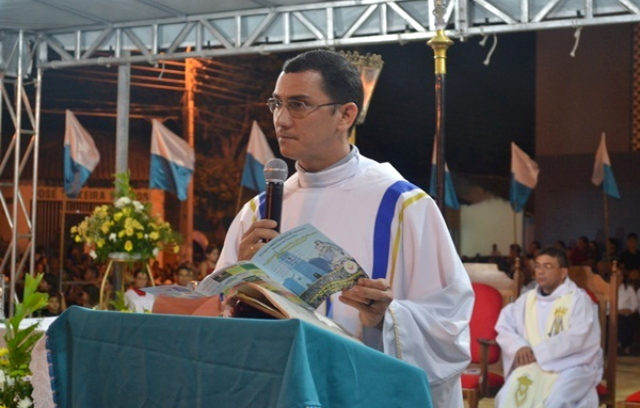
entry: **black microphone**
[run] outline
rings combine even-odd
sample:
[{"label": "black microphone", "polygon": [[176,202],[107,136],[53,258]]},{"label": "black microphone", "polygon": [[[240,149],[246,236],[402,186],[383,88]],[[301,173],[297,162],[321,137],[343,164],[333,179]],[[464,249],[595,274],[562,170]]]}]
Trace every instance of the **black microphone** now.
[{"label": "black microphone", "polygon": [[280,227],[282,214],[283,192],[283,186],[288,174],[288,168],[286,164],[282,159],[274,158],[267,162],[264,169],[264,175],[266,183],[266,209],[265,218],[273,220],[277,222],[276,231],[280,233]]}]

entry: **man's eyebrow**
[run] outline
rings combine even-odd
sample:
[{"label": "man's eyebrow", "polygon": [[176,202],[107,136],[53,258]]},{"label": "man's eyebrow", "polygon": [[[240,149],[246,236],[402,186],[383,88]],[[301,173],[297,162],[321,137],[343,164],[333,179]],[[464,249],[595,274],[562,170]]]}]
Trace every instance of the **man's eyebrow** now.
[{"label": "man's eyebrow", "polygon": [[[291,100],[307,100],[311,97],[308,95],[301,94],[299,95],[292,95],[288,98],[286,99]],[[273,98],[282,100],[282,99],[278,94],[274,93],[272,95]]]}]

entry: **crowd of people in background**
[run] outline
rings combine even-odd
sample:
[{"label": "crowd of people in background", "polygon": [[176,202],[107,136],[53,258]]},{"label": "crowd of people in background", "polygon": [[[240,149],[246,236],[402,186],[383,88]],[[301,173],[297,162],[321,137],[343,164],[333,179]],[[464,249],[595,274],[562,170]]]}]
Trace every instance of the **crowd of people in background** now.
[{"label": "crowd of people in background", "polygon": [[[60,255],[43,246],[37,248],[35,258],[35,273],[44,274],[37,290],[49,294],[49,304],[39,312],[40,317],[55,316],[60,314],[68,307],[75,305],[83,307],[110,310],[116,308],[116,292],[113,273],[110,273],[105,282],[102,304],[100,302],[100,290],[109,262],[96,263],[88,254],[84,253],[82,246],[72,245],[63,258],[61,267]],[[215,245],[209,245],[200,256],[194,256],[194,261],[180,262],[165,262],[162,266],[157,260],[150,263],[149,269],[156,285],[178,285],[187,287],[194,281],[199,281],[214,270],[221,249]],[[151,284],[146,266],[140,263],[132,263],[126,269],[123,277],[124,285],[124,299],[128,308],[136,312],[150,311],[153,304],[153,297],[141,290]],[[16,294],[21,297],[24,278],[24,271],[16,278]],[[10,275],[5,267],[5,287],[8,291]],[[9,297],[4,295],[4,310],[7,310]]]},{"label": "crowd of people in background", "polygon": [[[586,236],[579,236],[574,246],[567,246],[561,239],[547,245],[564,251],[571,267],[576,266],[588,267],[594,273],[600,276],[606,283],[610,280],[614,260],[621,274],[621,282],[618,293],[618,318],[620,355],[640,354],[640,251],[638,247],[638,235],[631,231],[622,244],[617,238],[610,238],[602,248],[595,240],[591,240]],[[517,259],[524,282],[520,293],[525,293],[535,287],[534,270],[533,265],[543,245],[538,241],[532,241],[524,251],[518,243],[510,245],[508,255],[503,256],[496,244],[492,244],[490,256],[477,255],[473,258],[463,257],[464,262],[485,262],[496,263],[499,269],[503,271],[513,279]]]},{"label": "crowd of people in background", "polygon": [[[612,237],[603,248],[595,241],[585,236],[578,237],[574,246],[568,246],[561,240],[555,241],[552,246],[565,252],[571,266],[586,266],[608,282],[611,272],[612,261],[616,261],[622,274],[618,303],[620,352],[626,355],[640,353],[640,253],[637,233],[629,233],[624,243]],[[64,265],[60,268],[60,256],[41,246],[36,251],[35,272],[44,274],[38,290],[49,294],[49,305],[39,313],[43,316],[57,316],[70,306],[75,305],[89,308],[112,309],[116,294],[113,285],[113,276],[107,277],[102,304],[100,304],[100,288],[108,263],[97,264],[78,246],[71,246],[63,259]],[[196,256],[193,262],[172,263],[167,261],[162,267],[158,261],[153,261],[150,266],[155,285],[172,285],[189,286],[192,281],[199,281],[215,270],[221,248],[210,244],[203,252],[202,256]],[[496,244],[492,245],[489,256],[462,257],[465,262],[492,262],[512,278],[518,261],[523,278],[522,294],[535,287],[533,263],[543,246],[539,241],[532,241],[524,251],[518,244],[510,245],[508,253],[503,255]],[[152,302],[142,289],[151,284],[145,266],[135,264],[124,275],[125,300],[131,310],[140,311],[150,310]],[[18,289],[24,276],[18,276]],[[4,283],[8,287],[8,275]]]}]

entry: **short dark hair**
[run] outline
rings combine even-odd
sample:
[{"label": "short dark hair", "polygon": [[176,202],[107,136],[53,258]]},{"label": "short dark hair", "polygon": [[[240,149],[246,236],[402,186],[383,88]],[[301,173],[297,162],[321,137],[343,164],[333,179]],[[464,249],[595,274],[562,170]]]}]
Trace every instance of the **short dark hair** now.
[{"label": "short dark hair", "polygon": [[554,258],[558,261],[560,268],[568,268],[569,264],[565,252],[557,248],[551,247],[546,247],[539,252],[538,256],[546,255]]},{"label": "short dark hair", "polygon": [[195,271],[189,262],[183,262],[178,266],[176,270],[176,274],[180,274],[178,273],[182,270],[185,270],[189,272],[191,275],[195,275]]},{"label": "short dark hair", "polygon": [[627,239],[631,239],[632,238],[637,240],[638,239],[638,235],[635,233],[632,232],[627,235]]},{"label": "short dark hair", "polygon": [[[336,52],[325,50],[311,50],[298,55],[286,61],[283,66],[282,72],[287,73],[296,73],[310,71],[316,71],[320,73],[323,79],[323,90],[333,101],[342,103],[353,102],[358,107],[358,115],[363,111],[364,91],[359,71],[353,64],[348,61],[344,55]],[[356,125],[357,117],[350,130]]]},{"label": "short dark hair", "polygon": [[100,292],[98,288],[94,285],[90,284],[83,286],[82,291],[88,294],[90,303],[93,305],[95,305],[99,303],[100,296]]}]

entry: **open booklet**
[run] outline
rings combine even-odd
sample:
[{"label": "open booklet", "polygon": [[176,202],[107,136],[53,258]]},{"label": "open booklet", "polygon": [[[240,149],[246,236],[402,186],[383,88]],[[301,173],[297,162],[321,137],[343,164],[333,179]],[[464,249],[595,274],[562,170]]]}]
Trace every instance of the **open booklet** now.
[{"label": "open booklet", "polygon": [[328,329],[335,332],[343,330],[334,322],[314,311],[329,295],[354,286],[358,279],[368,277],[359,264],[344,250],[310,224],[306,224],[283,233],[263,246],[249,261],[243,261],[215,271],[200,282],[195,290],[184,288],[167,291],[160,287],[144,289],[152,294],[180,297],[189,297],[222,295],[230,302],[241,306],[234,309],[234,315],[248,316],[247,307],[275,318],[298,318]]}]

